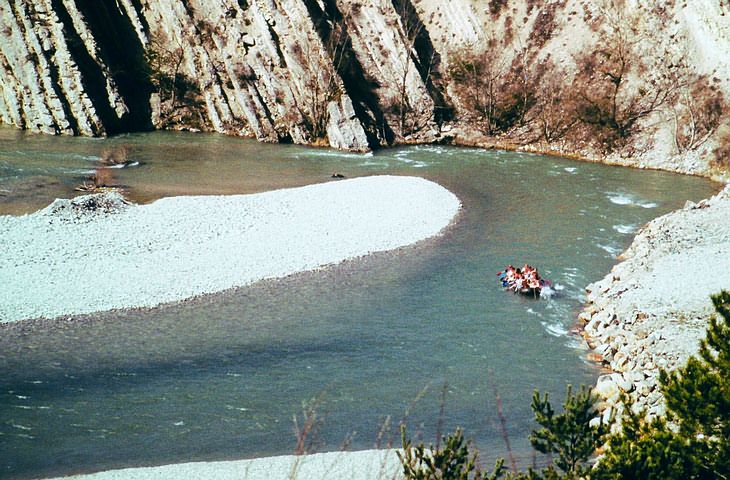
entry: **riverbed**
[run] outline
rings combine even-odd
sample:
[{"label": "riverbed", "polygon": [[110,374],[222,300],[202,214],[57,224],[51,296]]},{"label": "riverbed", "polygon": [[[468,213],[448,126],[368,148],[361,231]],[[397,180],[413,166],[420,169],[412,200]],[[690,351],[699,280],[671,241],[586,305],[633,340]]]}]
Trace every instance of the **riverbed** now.
[{"label": "riverbed", "polygon": [[[717,187],[702,179],[657,172],[631,170],[528,154],[433,146],[406,147],[359,155],[299,147],[266,145],[223,136],[168,133],[130,135],[104,140],[35,136],[4,129],[0,133],[0,213],[23,214],[42,208],[55,198],[73,195],[73,187],[98,170],[100,158],[123,157],[129,167],[109,169],[114,184],[124,187],[130,200],[145,203],[164,196],[249,193],[329,181],[333,172],[352,177],[381,174],[420,176],[438,183],[455,193],[463,203],[463,212],[444,235],[410,247],[350,261],[315,272],[303,273],[185,302],[149,309],[123,310],[56,320],[33,320],[0,327],[0,477],[21,478],[197,460],[218,460],[291,453],[295,445],[292,416],[302,412],[302,402],[315,398],[323,422],[313,442],[319,451],[368,448],[397,441],[396,424],[405,419],[414,433],[433,440],[443,399],[443,430],[462,425],[488,457],[506,454],[494,396],[500,395],[512,450],[524,466],[533,461],[526,437],[533,425],[529,399],[535,387],[561,399],[566,384],[594,384],[598,371],[584,359],[580,341],[569,334],[587,284],[604,276],[641,225],[661,214],[711,195]],[[558,287],[556,296],[537,300],[505,293],[497,284],[495,274],[508,263],[532,263]]]}]

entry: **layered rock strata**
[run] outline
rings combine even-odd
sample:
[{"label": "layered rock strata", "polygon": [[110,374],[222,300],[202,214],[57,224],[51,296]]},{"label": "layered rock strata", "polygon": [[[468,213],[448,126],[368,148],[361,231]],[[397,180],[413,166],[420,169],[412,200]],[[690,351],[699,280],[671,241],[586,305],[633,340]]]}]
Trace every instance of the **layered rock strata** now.
[{"label": "layered rock strata", "polygon": [[[605,41],[605,30],[624,23],[636,34],[636,49],[649,73],[678,59],[694,74],[711,76],[719,88],[730,93],[730,16],[723,2],[700,0],[693,2],[591,2],[584,0],[507,0],[484,2],[473,0],[170,0],[1,0],[0,121],[45,133],[101,135],[158,128],[200,129],[255,137],[263,141],[323,144],[342,149],[363,150],[396,142],[453,141],[472,144],[473,99],[454,83],[453,70],[469,53],[493,63],[497,90],[504,89],[508,73],[541,88],[552,73],[569,92],[576,87],[577,57]],[[704,174],[712,140],[690,151],[678,151],[673,138],[672,104],[642,119],[642,130],[627,151],[609,158],[612,162]],[[539,148],[591,157],[595,154],[577,143],[554,142]],[[454,121],[468,128],[452,130]]]}]

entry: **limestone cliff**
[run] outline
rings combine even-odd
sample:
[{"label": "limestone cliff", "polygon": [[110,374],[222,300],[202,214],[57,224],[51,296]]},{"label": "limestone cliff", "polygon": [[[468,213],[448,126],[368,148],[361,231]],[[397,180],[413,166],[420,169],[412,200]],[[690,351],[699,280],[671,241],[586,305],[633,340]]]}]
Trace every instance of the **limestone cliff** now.
[{"label": "limestone cliff", "polygon": [[[399,142],[516,143],[522,147],[563,152],[597,159],[705,174],[720,130],[718,120],[708,129],[695,117],[696,103],[706,102],[707,92],[691,98],[692,86],[702,79],[713,92],[730,93],[730,8],[725,0],[696,0],[689,2],[634,0],[592,2],[581,0],[195,0],[0,0],[1,31],[0,118],[5,123],[44,133],[98,135],[162,128],[189,128],[255,137],[263,141],[322,144],[359,151]],[[614,122],[584,108],[582,122],[565,122],[567,99],[589,96],[616,81],[611,75],[598,75],[603,67],[585,62],[586,54],[604,55],[603,62],[615,62],[609,38],[630,39],[620,47],[632,53],[617,100],[637,109],[638,118]],[[608,152],[598,148],[608,141],[601,136],[611,127],[616,131]],[[594,129],[581,136],[572,134],[590,124]],[[635,106],[654,101],[646,112]],[[656,87],[661,80],[672,96]],[[591,144],[591,135],[602,141]]]}]

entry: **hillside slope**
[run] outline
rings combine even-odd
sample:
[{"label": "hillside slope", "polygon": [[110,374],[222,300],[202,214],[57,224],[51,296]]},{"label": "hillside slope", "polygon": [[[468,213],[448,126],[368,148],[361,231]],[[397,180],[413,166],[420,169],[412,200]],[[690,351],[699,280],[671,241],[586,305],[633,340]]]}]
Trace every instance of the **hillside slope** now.
[{"label": "hillside slope", "polygon": [[[436,141],[531,148],[619,163],[708,175],[713,151],[725,120],[725,97],[730,87],[730,7],[722,0],[683,2],[552,0],[453,0],[446,2],[435,0],[169,0],[1,0],[0,13],[4,27],[0,33],[0,121],[30,130],[58,134],[102,135],[159,128],[198,129],[257,138],[261,141],[318,144],[358,151],[395,143]],[[614,75],[619,51],[626,56],[619,86]],[[594,110],[611,101],[619,106],[617,116]]]}]

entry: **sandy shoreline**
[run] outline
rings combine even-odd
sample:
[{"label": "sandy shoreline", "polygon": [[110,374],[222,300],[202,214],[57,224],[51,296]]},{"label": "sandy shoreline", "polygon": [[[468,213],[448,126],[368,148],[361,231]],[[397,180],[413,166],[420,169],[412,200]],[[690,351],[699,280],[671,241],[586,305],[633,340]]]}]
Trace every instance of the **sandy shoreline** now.
[{"label": "sandy shoreline", "polygon": [[0,236],[4,243],[0,258],[0,323],[40,317],[50,318],[122,308],[154,306],[316,268],[379,251],[395,249],[435,236],[452,222],[461,206],[457,196],[435,183],[416,177],[377,176],[352,179],[249,195],[164,198],[148,205],[128,205],[112,197],[78,197],[74,201],[59,200],[39,212],[19,217],[0,216]]}]

